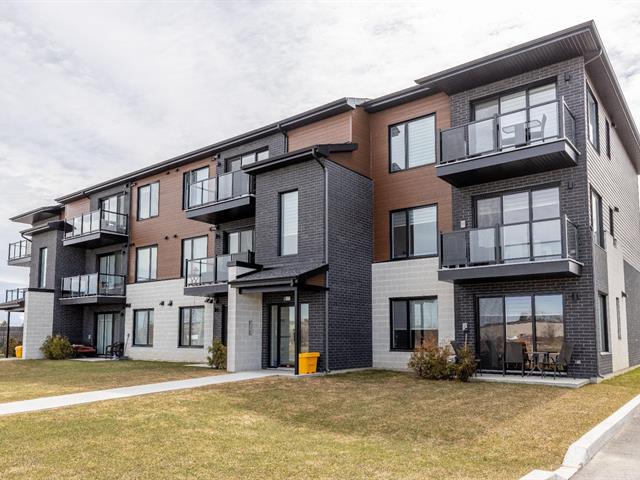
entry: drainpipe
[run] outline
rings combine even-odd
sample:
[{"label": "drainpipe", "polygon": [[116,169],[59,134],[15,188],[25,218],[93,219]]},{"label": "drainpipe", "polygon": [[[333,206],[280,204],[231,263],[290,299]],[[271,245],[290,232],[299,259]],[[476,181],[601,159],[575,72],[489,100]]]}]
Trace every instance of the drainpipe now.
[{"label": "drainpipe", "polygon": [[280,132],[284,137],[284,153],[287,153],[289,150],[289,139],[287,131],[283,128],[281,124],[280,123],[276,126]]},{"label": "drainpipe", "polygon": [[[317,147],[312,148],[312,156],[318,163],[322,167],[324,175],[324,262],[322,263],[328,264],[328,184],[328,172],[324,163],[320,159],[317,152]],[[325,373],[330,373],[329,362],[329,303],[328,299],[329,295],[328,287],[325,293],[325,308],[324,331],[325,335],[324,348],[324,369]],[[329,286],[329,269],[325,273],[326,285]]]}]

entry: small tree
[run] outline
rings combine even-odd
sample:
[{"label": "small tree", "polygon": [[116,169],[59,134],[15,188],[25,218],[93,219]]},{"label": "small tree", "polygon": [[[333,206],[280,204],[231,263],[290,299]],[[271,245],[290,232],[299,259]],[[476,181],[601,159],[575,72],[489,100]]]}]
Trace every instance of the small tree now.
[{"label": "small tree", "polygon": [[476,372],[477,366],[474,353],[468,345],[461,348],[458,355],[456,364],[454,365],[455,375],[458,380],[464,382],[468,382],[469,380],[474,374]]},{"label": "small tree", "polygon": [[454,373],[449,362],[450,353],[447,346],[440,347],[433,338],[424,342],[412,353],[408,366],[415,371],[419,377],[433,380],[450,379]]},{"label": "small tree", "polygon": [[219,369],[226,369],[227,349],[225,345],[218,339],[214,339],[211,346],[207,349],[209,354],[207,358],[208,365],[212,368]]},{"label": "small tree", "polygon": [[65,337],[58,335],[54,336],[47,336],[40,349],[46,359],[53,360],[61,360],[73,357],[74,352],[73,348],[69,340]]}]

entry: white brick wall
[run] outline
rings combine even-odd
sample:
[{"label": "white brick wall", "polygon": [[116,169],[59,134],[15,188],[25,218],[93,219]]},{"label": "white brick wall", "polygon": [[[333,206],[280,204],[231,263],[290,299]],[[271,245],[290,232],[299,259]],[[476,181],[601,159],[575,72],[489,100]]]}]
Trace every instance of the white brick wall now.
[{"label": "white brick wall", "polygon": [[[207,348],[212,344],[213,332],[214,304],[204,302],[205,297],[183,296],[184,283],[183,279],[171,280],[132,284],[127,286],[127,302],[132,306],[126,309],[125,330],[126,355],[133,359],[140,360],[155,360],[185,362],[206,362]],[[189,348],[179,347],[179,308],[190,306],[205,306],[204,348]],[[137,347],[132,345],[133,337],[133,314],[135,309],[154,309],[154,324],[153,347]],[[169,301],[173,302],[173,306],[168,306]],[[164,306],[160,306],[161,301],[165,302]]]},{"label": "white brick wall", "polygon": [[438,320],[439,340],[441,344],[446,344],[455,337],[454,322],[453,285],[445,282],[441,282],[437,280],[438,258],[433,258],[377,263],[372,265],[372,300],[373,344],[373,366],[379,368],[406,369],[411,354],[407,352],[395,352],[390,350],[390,298],[402,297],[438,296]]},{"label": "white brick wall", "polygon": [[39,349],[46,337],[52,334],[54,297],[53,292],[26,291],[25,296],[24,329],[23,332],[23,358],[28,359],[32,359],[43,358],[42,354]]},{"label": "white brick wall", "polygon": [[[262,368],[262,294],[239,294],[237,289],[229,287],[228,300],[228,319],[227,342],[228,347],[227,370],[233,372],[251,370],[258,370]],[[244,269],[240,271],[235,267],[229,267],[229,278],[234,279],[238,273],[244,273]]]},{"label": "white brick wall", "polygon": [[[613,239],[609,233],[606,238],[608,285],[609,292],[608,302],[609,334],[611,349],[613,370],[614,372],[625,369],[629,367],[629,353],[627,331],[626,306],[626,300],[621,296],[625,288],[624,263],[623,251],[619,245],[614,247]],[[618,327],[617,317],[616,298],[620,298],[620,316],[621,318],[620,327]]]}]

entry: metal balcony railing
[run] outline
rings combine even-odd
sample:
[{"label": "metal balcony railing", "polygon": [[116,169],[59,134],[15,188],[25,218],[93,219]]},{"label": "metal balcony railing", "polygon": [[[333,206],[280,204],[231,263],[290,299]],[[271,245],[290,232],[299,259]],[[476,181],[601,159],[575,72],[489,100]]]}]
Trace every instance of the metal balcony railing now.
[{"label": "metal balcony railing", "polygon": [[96,273],[92,274],[79,275],[71,277],[66,277],[61,280],[62,286],[61,292],[63,297],[67,298],[93,296],[125,296],[125,285],[126,281],[124,275],[119,275]]},{"label": "metal balcony railing", "polygon": [[12,302],[17,301],[24,300],[26,290],[28,289],[24,288],[17,288],[15,289],[10,289],[5,291],[5,303],[8,302]]},{"label": "metal balcony railing", "polygon": [[441,234],[440,268],[457,268],[520,262],[529,262],[567,258],[578,259],[578,227],[564,215],[559,218],[488,227],[454,231]]},{"label": "metal balcony railing", "polygon": [[228,282],[228,269],[227,264],[231,261],[243,261],[249,263],[254,263],[254,252],[248,251],[239,253],[222,255],[200,259],[188,260],[186,265],[185,278],[185,286],[189,287],[213,284]]},{"label": "metal balcony railing", "polygon": [[66,238],[72,238],[84,235],[101,232],[105,232],[121,234],[127,234],[128,215],[126,214],[102,210],[96,210],[89,213],[83,214],[66,220],[66,222],[72,226],[72,230],[66,233]]},{"label": "metal balcony railing", "polygon": [[9,261],[27,258],[31,256],[31,242],[26,240],[15,242],[9,244],[8,255],[8,259]]},{"label": "metal balcony railing", "polygon": [[189,186],[188,208],[198,207],[251,194],[255,191],[254,184],[254,180],[252,176],[242,171],[236,171],[222,174],[203,180],[194,183]]},{"label": "metal balcony railing", "polygon": [[520,148],[560,139],[568,139],[575,147],[576,139],[576,122],[575,118],[562,97],[559,99],[458,126],[441,130],[440,135],[440,144],[441,152],[439,164],[446,164],[505,151],[512,151]]}]

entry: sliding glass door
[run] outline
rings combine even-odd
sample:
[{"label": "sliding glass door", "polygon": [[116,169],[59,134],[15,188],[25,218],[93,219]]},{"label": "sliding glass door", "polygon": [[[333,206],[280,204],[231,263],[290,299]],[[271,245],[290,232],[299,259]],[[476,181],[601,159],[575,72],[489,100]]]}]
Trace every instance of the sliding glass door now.
[{"label": "sliding glass door", "polygon": [[106,353],[107,347],[113,343],[114,319],[114,313],[101,313],[96,315],[96,350],[98,355],[105,355]]}]

